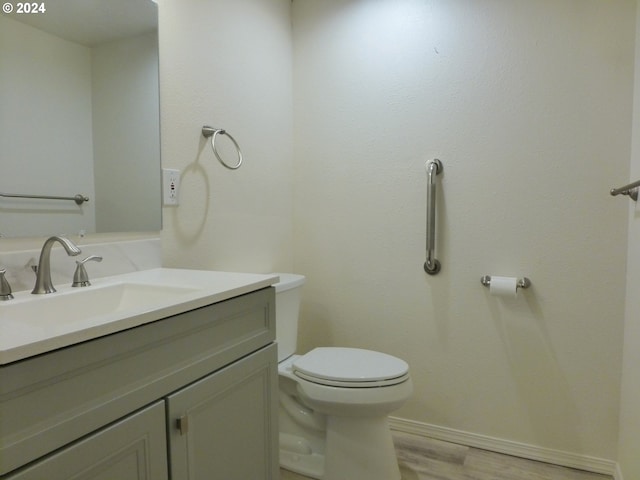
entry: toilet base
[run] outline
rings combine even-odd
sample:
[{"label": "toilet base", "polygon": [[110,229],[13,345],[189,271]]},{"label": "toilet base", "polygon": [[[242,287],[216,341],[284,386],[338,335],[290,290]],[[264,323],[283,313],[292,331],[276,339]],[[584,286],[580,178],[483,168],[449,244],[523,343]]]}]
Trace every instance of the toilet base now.
[{"label": "toilet base", "polygon": [[322,480],[352,480],[356,479],[377,480],[400,480],[401,476],[391,434],[386,416],[378,417],[349,417],[327,416],[327,436],[325,458],[325,473]]},{"label": "toilet base", "polygon": [[314,452],[307,440],[299,436],[280,432],[279,444],[279,455],[281,468],[309,477],[320,480],[323,479],[325,459],[324,455]]}]

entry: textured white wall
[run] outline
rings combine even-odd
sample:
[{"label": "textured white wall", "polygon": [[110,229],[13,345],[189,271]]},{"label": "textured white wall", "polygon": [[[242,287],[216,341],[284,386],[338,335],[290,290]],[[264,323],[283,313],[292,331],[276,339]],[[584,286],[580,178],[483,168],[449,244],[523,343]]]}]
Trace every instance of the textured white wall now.
[{"label": "textured white wall", "polygon": [[[441,426],[586,455],[616,459],[624,306],[627,203],[608,195],[609,187],[627,179],[630,153],[635,2],[631,0],[501,1],[347,0],[294,1],[295,270],[308,276],[302,315],[302,351],[317,345],[347,345],[383,350],[409,361],[416,391],[398,416]],[[440,177],[438,254],[444,268],[437,277],[424,274],[426,159],[442,159],[445,173]],[[479,281],[483,274],[531,277],[534,286],[514,301],[491,297]]]},{"label": "textured white wall", "polygon": [[[627,200],[607,197],[607,188],[628,181],[634,1],[512,1],[294,1],[295,89],[292,85],[289,2],[285,0],[221,0],[216,2],[160,0],[163,165],[183,169],[181,207],[164,209],[163,252],[166,266],[260,271],[293,269],[307,275],[302,329],[302,351],[317,345],[352,345],[388,351],[410,361],[417,391],[400,416],[442,426],[607,458],[615,458],[623,318]],[[638,306],[634,285],[638,284],[637,212],[630,216],[625,350],[619,459],[627,479],[638,474]],[[437,156],[444,161],[437,251],[444,270],[435,278],[423,274],[425,177],[424,160]],[[198,133],[204,122],[225,127],[242,143],[246,165],[231,173],[218,164]],[[478,282],[482,274],[529,275],[534,287],[514,301],[491,298]],[[295,176],[292,150],[291,91],[295,96]],[[636,137],[630,178],[640,178]],[[24,242],[2,241],[3,251],[19,249]],[[292,185],[295,179],[295,233],[292,228]]]},{"label": "textured white wall", "polygon": [[[619,445],[620,451],[619,461],[625,480],[640,478],[640,377],[638,370],[640,363],[640,295],[638,290],[640,283],[640,203],[624,201],[629,204],[629,225],[627,277],[626,316],[624,346]],[[635,89],[633,125],[633,137],[630,176],[629,182],[640,179],[640,37],[636,36],[636,57]],[[637,13],[636,32],[640,32],[640,8]]]},{"label": "textured white wall", "polygon": [[[409,360],[417,392],[398,416],[443,426],[604,458],[615,458],[621,366],[627,201],[607,197],[608,187],[628,180],[635,1],[542,1],[328,1],[294,1],[295,87],[292,83],[289,4],[287,0],[160,1],[163,166],[183,169],[181,207],[164,209],[163,252],[166,266],[260,271],[293,269],[308,276],[301,330],[303,351],[316,344],[361,346],[390,352]],[[626,349],[620,457],[626,474],[634,479],[638,388],[634,376],[638,306],[633,303],[637,253],[630,246]],[[425,160],[436,156],[444,162],[437,249],[444,268],[438,277],[427,277],[422,270],[424,244]],[[246,159],[241,169],[232,173],[219,166],[199,133],[205,122],[227,128],[241,143]],[[492,298],[478,282],[482,274],[528,275],[535,285],[515,302]],[[292,146],[292,90],[295,98],[295,179]],[[632,214],[630,237],[634,242],[637,214]]]},{"label": "textured white wall", "polygon": [[29,200],[0,198],[0,234],[4,236],[40,235],[42,231],[76,233],[80,230],[95,231],[95,225],[91,117],[91,61],[89,48],[56,37],[0,15],[0,163],[2,170],[0,177],[0,192],[45,195],[72,196],[81,192],[92,200],[79,208],[73,201]]},{"label": "textured white wall", "polygon": [[[183,169],[181,207],[164,209],[163,249],[166,266],[262,271],[292,268],[292,90],[295,104],[295,270],[308,275],[301,332],[303,351],[316,344],[361,346],[390,352],[410,361],[417,391],[400,416],[425,422],[580,453],[615,459],[621,358],[627,200],[607,197],[607,188],[627,181],[630,135],[632,55],[635,2],[631,0],[503,1],[294,1],[296,86],[292,89],[289,1],[259,0],[206,2],[160,0],[163,165]],[[631,213],[620,453],[625,479],[638,477],[637,327],[638,213]],[[444,268],[437,278],[424,275],[424,160],[437,156],[444,161],[438,253]],[[198,133],[204,122],[228,128],[242,144],[247,163],[236,173],[222,169]],[[534,287],[514,302],[491,298],[478,282],[482,274],[529,275]],[[640,178],[636,137],[631,178]],[[23,242],[4,241],[3,249],[18,249]]]},{"label": "textured white wall", "polygon": [[[292,192],[293,186],[292,127],[291,29],[288,0],[223,0],[206,2],[195,0],[160,0],[159,9],[162,165],[182,170],[180,206],[164,208],[162,238],[165,265],[209,269],[262,272],[292,269]],[[241,145],[245,161],[240,169],[231,172],[219,164],[201,134],[201,127],[206,124],[228,130]]]}]

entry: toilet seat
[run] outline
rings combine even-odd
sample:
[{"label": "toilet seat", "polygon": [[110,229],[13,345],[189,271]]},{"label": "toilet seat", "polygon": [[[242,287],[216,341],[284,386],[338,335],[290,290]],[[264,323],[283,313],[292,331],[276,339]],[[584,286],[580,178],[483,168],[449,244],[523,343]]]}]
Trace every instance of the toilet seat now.
[{"label": "toilet seat", "polygon": [[408,364],[402,360],[387,354],[363,349],[335,347],[319,347],[294,360],[292,365],[294,375],[300,378],[317,384],[345,388],[366,388],[392,386],[408,380],[409,376]]}]

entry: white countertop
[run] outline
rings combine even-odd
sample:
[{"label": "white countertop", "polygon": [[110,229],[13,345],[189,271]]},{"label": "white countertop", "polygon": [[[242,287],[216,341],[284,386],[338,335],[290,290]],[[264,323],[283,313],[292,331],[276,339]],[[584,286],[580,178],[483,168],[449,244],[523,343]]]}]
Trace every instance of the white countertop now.
[{"label": "white countertop", "polygon": [[[32,295],[30,291],[14,292],[14,299],[0,303],[0,366],[36,355],[114,333],[218,302],[270,286],[278,282],[278,276],[274,274],[257,274],[158,268],[91,280],[92,286],[75,288],[68,286],[56,285],[57,292],[43,295]],[[93,302],[92,296],[118,285],[142,286],[150,291],[157,290],[154,301],[139,305],[135,301],[129,306],[120,306],[117,311],[101,314],[93,314],[85,318],[74,311],[74,306]],[[18,313],[24,316],[25,312],[42,311],[47,313],[18,318]],[[178,291],[164,299],[162,294],[165,290],[169,292]]]}]

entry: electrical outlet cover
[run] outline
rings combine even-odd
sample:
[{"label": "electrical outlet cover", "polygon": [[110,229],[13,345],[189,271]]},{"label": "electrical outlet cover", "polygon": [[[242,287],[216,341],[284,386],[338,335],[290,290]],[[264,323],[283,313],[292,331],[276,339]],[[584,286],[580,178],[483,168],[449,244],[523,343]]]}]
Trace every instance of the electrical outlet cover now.
[{"label": "electrical outlet cover", "polygon": [[175,206],[179,205],[179,193],[180,175],[180,171],[176,169],[170,169],[162,168],[163,194],[163,206]]}]

